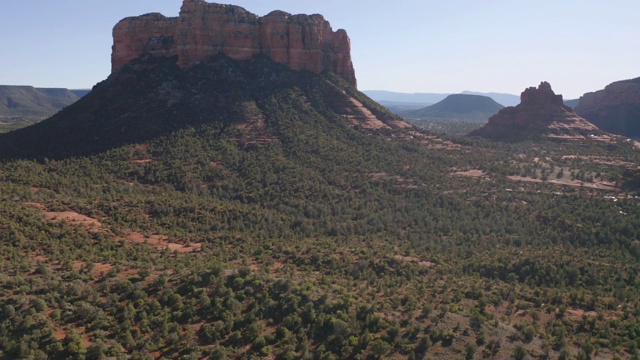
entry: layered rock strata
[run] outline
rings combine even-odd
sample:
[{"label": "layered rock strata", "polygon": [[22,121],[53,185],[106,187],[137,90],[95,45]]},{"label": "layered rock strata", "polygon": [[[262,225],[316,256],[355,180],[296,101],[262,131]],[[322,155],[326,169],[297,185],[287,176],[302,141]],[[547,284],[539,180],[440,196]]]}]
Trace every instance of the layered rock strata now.
[{"label": "layered rock strata", "polygon": [[322,15],[293,15],[280,11],[275,11],[261,18],[238,6],[209,3],[202,0],[184,0],[178,17],[168,17],[155,13],[122,19],[113,29],[114,43],[112,49],[112,73],[117,72],[130,62],[143,56],[168,57],[176,56],[178,65],[184,69],[191,67],[214,56],[222,53],[235,60],[246,60],[258,55],[263,55],[294,70],[305,70],[317,73],[327,70],[335,73],[355,87],[357,85],[350,52],[350,41],[345,30],[334,31]]}]

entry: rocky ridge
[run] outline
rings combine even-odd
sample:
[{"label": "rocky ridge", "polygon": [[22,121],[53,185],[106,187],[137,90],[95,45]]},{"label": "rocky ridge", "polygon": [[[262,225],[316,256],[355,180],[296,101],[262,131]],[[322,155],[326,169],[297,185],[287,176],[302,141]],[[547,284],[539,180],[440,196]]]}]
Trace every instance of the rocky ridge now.
[{"label": "rocky ridge", "polygon": [[263,17],[259,17],[238,6],[209,3],[203,0],[184,0],[178,17],[166,17],[158,13],[154,13],[122,19],[113,29],[112,66],[112,73],[117,72],[133,60],[146,56],[161,57],[177,57],[177,65],[184,70],[219,54],[223,54],[234,60],[247,60],[258,55],[263,55],[294,70],[306,70],[317,74],[327,70],[334,72],[355,87],[356,79],[350,53],[350,41],[345,30],[333,31],[328,21],[321,15],[294,15],[281,11],[274,11]]},{"label": "rocky ridge", "polygon": [[570,107],[564,105],[562,95],[556,95],[548,82],[542,82],[537,88],[529,86],[521,95],[521,103],[517,106],[504,108],[497,114],[491,117],[486,125],[472,132],[470,136],[478,136],[496,140],[516,141],[531,138],[541,137],[577,140],[581,139],[607,136],[594,125],[572,111]]},{"label": "rocky ridge", "polygon": [[576,113],[593,123],[603,130],[614,133],[630,137],[640,137],[640,78],[635,79],[615,82],[598,91],[584,94],[575,109]]}]

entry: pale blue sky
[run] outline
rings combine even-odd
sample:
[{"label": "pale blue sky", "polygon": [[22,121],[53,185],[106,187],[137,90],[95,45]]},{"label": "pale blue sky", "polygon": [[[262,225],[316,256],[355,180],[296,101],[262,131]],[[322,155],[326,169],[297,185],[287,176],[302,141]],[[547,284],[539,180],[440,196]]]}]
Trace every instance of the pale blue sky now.
[{"label": "pale blue sky", "polygon": [[[261,16],[277,9],[295,13],[321,13],[336,28],[346,28],[352,42],[352,55],[360,89],[406,92],[460,92],[465,90],[519,94],[526,87],[549,81],[556,92],[568,99],[602,88],[611,82],[640,76],[640,1],[636,0],[447,0],[437,1],[399,0],[395,1],[303,0],[241,0],[233,3]],[[159,11],[168,16],[177,16],[182,0],[0,0],[0,84],[48,87],[89,88],[110,75],[111,29],[121,18]]]}]

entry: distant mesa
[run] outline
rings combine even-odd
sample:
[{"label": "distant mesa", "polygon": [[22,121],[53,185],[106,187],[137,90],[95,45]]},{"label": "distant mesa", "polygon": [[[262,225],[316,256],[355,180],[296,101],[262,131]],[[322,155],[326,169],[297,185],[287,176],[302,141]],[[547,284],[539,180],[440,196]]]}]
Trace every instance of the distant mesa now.
[{"label": "distant mesa", "polygon": [[113,29],[114,44],[112,50],[112,72],[117,72],[133,60],[146,56],[175,58],[179,67],[184,70],[219,54],[223,54],[234,60],[247,60],[258,55],[263,55],[294,70],[305,70],[318,74],[326,70],[334,72],[356,88],[356,79],[350,52],[350,41],[345,30],[333,31],[329,23],[320,15],[294,15],[281,11],[274,11],[262,18],[238,6],[209,3],[202,0],[184,0],[178,17],[168,17],[155,13],[122,19]]},{"label": "distant mesa", "polygon": [[477,95],[486,96],[491,98],[498,103],[504,106],[516,106],[519,102],[519,96],[511,94],[503,93],[487,92],[489,93],[481,92],[468,91],[464,91],[460,94],[473,95]]},{"label": "distant mesa", "polygon": [[605,89],[585,94],[580,98],[579,103],[575,108],[575,112],[605,131],[629,137],[640,138],[640,78],[615,82],[605,87]]},{"label": "distant mesa", "polygon": [[[432,105],[443,100],[449,95],[453,95],[453,93],[405,93],[380,90],[364,90],[363,92],[374,100],[386,106],[386,104],[399,105],[406,105],[412,109],[416,109]],[[464,91],[460,94],[486,96],[491,98],[498,103],[507,106],[517,105],[519,102],[519,96],[511,94],[488,92],[490,93],[468,91]],[[420,104],[421,106],[414,107],[415,104]],[[410,108],[405,109],[409,110]]]},{"label": "distant mesa", "polygon": [[408,119],[451,119],[460,120],[479,121],[486,122],[489,117],[495,114],[505,107],[490,98],[486,96],[463,94],[454,94],[448,96],[443,100],[433,105],[415,110],[404,111],[398,114]]},{"label": "distant mesa", "polygon": [[559,139],[576,140],[598,137],[608,137],[605,133],[601,131],[593,124],[574,113],[570,107],[564,105],[562,95],[556,95],[548,82],[542,82],[537,88],[531,87],[525,90],[521,95],[521,103],[517,106],[504,108],[497,114],[491,117],[486,125],[474,131],[469,135],[482,137],[494,140],[507,141],[517,141],[542,137]]},{"label": "distant mesa", "polygon": [[71,92],[79,98],[81,98],[88,94],[91,90],[92,89],[70,89]]}]

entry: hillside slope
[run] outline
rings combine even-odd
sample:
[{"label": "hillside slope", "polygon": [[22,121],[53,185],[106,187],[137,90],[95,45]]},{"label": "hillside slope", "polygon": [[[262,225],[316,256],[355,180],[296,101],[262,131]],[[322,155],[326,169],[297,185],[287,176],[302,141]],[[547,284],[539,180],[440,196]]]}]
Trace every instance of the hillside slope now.
[{"label": "hillside slope", "polygon": [[269,59],[259,56],[246,61],[236,62],[222,54],[213,59],[187,70],[178,69],[173,58],[156,59],[137,69],[134,63],[95,86],[93,90],[79,101],[47,120],[36,125],[0,136],[0,157],[17,157],[56,158],[91,154],[128,144],[144,142],[172,131],[206,123],[214,123],[223,128],[233,126],[250,128],[251,136],[269,137],[274,135],[273,116],[281,97],[291,97],[289,106],[299,107],[344,127],[355,126],[380,130],[398,128],[407,128],[411,126],[362,94],[341,78],[334,75],[294,71]]},{"label": "hillside slope", "polygon": [[0,121],[4,120],[9,121],[18,121],[22,119],[40,119],[48,117],[54,114],[63,108],[77,101],[79,97],[68,89],[46,88],[37,88],[30,86],[18,86],[0,85]]}]

